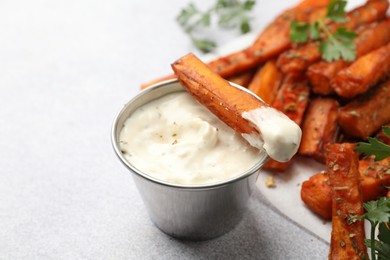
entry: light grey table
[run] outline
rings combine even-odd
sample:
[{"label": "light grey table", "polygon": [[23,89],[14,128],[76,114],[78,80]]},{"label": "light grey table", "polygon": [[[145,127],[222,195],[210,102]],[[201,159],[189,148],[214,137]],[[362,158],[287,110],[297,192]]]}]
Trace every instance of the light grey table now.
[{"label": "light grey table", "polygon": [[[143,1],[29,0],[1,0],[0,8],[0,259],[326,259],[328,248],[326,243],[300,228],[273,209],[264,199],[259,191],[254,194],[248,213],[240,224],[231,232],[217,239],[204,242],[186,242],[173,239],[160,232],[150,221],[131,177],[115,156],[110,143],[110,129],[114,117],[124,103],[137,93],[141,83],[170,72],[169,63],[190,51],[198,53],[175,21],[175,17],[188,0],[161,1],[155,0]],[[256,5],[255,32],[280,11],[280,6],[292,5],[295,1],[260,1]],[[201,6],[207,6],[209,1],[194,1]],[[220,39],[222,43],[231,40],[227,36]]]}]

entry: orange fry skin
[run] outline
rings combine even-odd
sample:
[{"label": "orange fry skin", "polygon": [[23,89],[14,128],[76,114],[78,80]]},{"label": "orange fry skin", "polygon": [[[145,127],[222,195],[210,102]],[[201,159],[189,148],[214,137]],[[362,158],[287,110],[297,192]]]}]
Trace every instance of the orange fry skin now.
[{"label": "orange fry skin", "polygon": [[298,125],[302,124],[304,113],[308,104],[310,91],[306,77],[287,75],[282,85],[279,90],[275,99],[271,106],[279,110],[285,114]]},{"label": "orange fry skin", "polygon": [[188,54],[172,64],[173,69],[183,86],[192,96],[216,115],[229,126],[240,133],[247,133],[249,134],[257,131],[248,121],[241,116],[242,113],[248,111],[267,105],[257,98],[249,93],[233,87],[224,79],[212,71],[201,61],[194,54]]},{"label": "orange fry skin", "polygon": [[302,137],[299,152],[300,155],[308,156],[314,158],[319,161],[325,163],[324,151],[323,148],[328,143],[335,143],[337,138],[338,130],[337,118],[339,106],[337,101],[335,99],[327,98],[314,98],[311,102],[307,110],[303,124],[302,131]]},{"label": "orange fry skin", "polygon": [[248,84],[248,89],[254,93],[258,96],[265,102],[268,104],[272,104],[276,96],[281,83],[283,78],[282,73],[278,69],[276,65],[275,60],[268,60],[264,66],[258,69],[249,85]]},{"label": "orange fry skin", "polygon": [[[390,159],[386,159],[376,162],[371,158],[369,157],[359,161],[359,170],[362,194],[364,203],[365,202],[376,199],[385,195],[387,190],[386,187],[390,185],[390,175],[385,173],[390,169]],[[325,173],[317,173],[309,178],[309,179],[303,182],[301,190],[301,198],[308,208],[316,214],[326,220],[330,220],[332,213],[331,189],[329,185],[329,176]]]},{"label": "orange fry skin", "polygon": [[351,216],[364,214],[363,203],[358,170],[358,153],[354,152],[355,145],[346,143],[344,144],[330,144],[326,146],[326,163],[331,187],[332,207],[332,229],[329,256],[329,259],[360,259],[364,256],[368,260],[367,250],[365,244],[365,238],[364,221],[361,220],[351,223],[348,220]]},{"label": "orange fry skin", "polygon": [[[308,67],[321,59],[321,55],[318,48],[318,42],[309,42],[309,43],[302,45],[297,48],[288,50],[280,55],[276,63],[283,73],[292,73],[297,74],[305,72]],[[344,27],[350,30],[356,30],[359,26],[377,21],[385,18],[388,5],[387,0],[379,0],[377,1],[370,1],[363,5],[347,13],[347,21],[343,23],[333,23],[329,24],[329,31],[335,31],[339,27]]]},{"label": "orange fry skin", "polygon": [[283,53],[278,57],[277,64],[280,69],[283,73],[291,73],[296,74],[303,73],[308,66],[316,62],[321,59],[321,55],[319,52],[319,42],[310,42],[297,48],[291,49]]},{"label": "orange fry skin", "polygon": [[301,198],[308,208],[316,214],[322,218],[326,220],[330,220],[332,215],[331,190],[329,183],[329,178],[325,171],[324,173],[319,173],[312,176],[309,179],[302,183],[301,192]]},{"label": "orange fry skin", "polygon": [[223,77],[228,77],[255,67],[264,62],[276,56],[291,47],[291,43],[289,35],[290,29],[290,23],[295,20],[302,21],[309,21],[313,19],[312,15],[315,11],[317,17],[319,14],[318,9],[326,9],[326,7],[330,1],[326,0],[317,1],[313,0],[307,0],[303,1],[295,7],[285,11],[273,20],[260,34],[251,46],[241,51],[233,53],[210,62],[208,64],[210,68]]},{"label": "orange fry skin", "polygon": [[383,195],[388,191],[386,187],[390,185],[390,176],[386,173],[390,168],[390,158],[385,159],[377,162],[374,161],[374,158],[369,157],[359,161],[359,170],[361,177],[361,185],[363,197],[364,202],[374,200]]},{"label": "orange fry skin", "polygon": [[[279,90],[277,95],[271,106],[278,110],[282,112],[286,115],[298,125],[301,125],[303,120],[304,114],[309,101],[309,97],[310,91],[306,78],[299,76],[287,75],[282,85]],[[265,164],[262,168],[277,171],[284,171],[290,166],[291,160],[287,162],[278,162],[270,158]]]},{"label": "orange fry skin", "polygon": [[255,74],[253,70],[251,70],[226,78],[227,81],[232,82],[236,84],[247,88],[251,81],[252,81],[254,74]]},{"label": "orange fry skin", "polygon": [[390,72],[390,43],[365,55],[359,58],[348,67],[340,71],[332,81],[331,85],[339,96],[347,98],[351,98],[363,93],[380,81],[388,76]]},{"label": "orange fry skin", "polygon": [[378,86],[367,93],[365,95],[355,99],[340,109],[338,117],[338,123],[345,133],[351,136],[358,137],[365,139],[379,131],[382,125],[390,122],[390,80]]},{"label": "orange fry skin", "polygon": [[[331,81],[339,71],[349,66],[351,63],[341,59],[333,62],[320,61],[314,64],[309,67],[306,74],[311,83],[313,93],[324,95],[332,94],[334,91],[330,84]],[[387,20],[377,23],[373,23],[367,26],[364,26],[354,41],[356,48],[356,59],[390,42],[390,19],[385,19]]]}]

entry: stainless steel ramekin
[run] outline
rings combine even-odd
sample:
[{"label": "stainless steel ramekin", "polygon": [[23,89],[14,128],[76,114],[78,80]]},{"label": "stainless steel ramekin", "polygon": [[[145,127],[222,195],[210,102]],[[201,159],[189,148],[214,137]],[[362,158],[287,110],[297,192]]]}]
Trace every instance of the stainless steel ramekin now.
[{"label": "stainless steel ramekin", "polygon": [[[208,185],[179,185],[165,182],[157,179],[139,170],[125,159],[119,147],[119,135],[125,121],[136,109],[142,105],[166,94],[178,91],[185,91],[177,80],[170,80],[150,87],[142,91],[124,106],[115,119],[112,130],[112,143],[116,154],[120,160],[132,173],[136,185],[140,193],[151,219],[159,229],[169,235],[177,238],[193,240],[204,240],[214,238],[223,234],[232,229],[240,220],[245,212],[247,203],[253,189],[260,169],[266,161],[268,157],[265,152],[260,155],[258,163],[250,169],[234,178],[221,182]],[[246,89],[234,84],[231,84],[246,91]]]}]

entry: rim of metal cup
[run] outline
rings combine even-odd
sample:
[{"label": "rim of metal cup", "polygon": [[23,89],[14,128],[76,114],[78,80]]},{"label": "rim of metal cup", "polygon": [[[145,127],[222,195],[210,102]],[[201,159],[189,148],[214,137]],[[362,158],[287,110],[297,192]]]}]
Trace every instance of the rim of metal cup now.
[{"label": "rim of metal cup", "polygon": [[[154,177],[145,173],[137,168],[128,161],[123,155],[119,147],[119,141],[117,137],[118,129],[123,126],[119,126],[119,121],[122,117],[126,110],[128,106],[140,98],[148,93],[156,90],[165,86],[174,84],[179,83],[178,79],[172,79],[170,80],[164,81],[151,86],[141,91],[129,101],[125,104],[116,116],[113,123],[111,133],[111,140],[113,148],[117,156],[124,165],[130,170],[134,173],[143,178],[158,184],[174,188],[199,190],[204,189],[214,188],[224,186],[238,181],[258,172],[267,160],[268,156],[264,150],[258,155],[264,155],[259,157],[259,161],[250,168],[241,174],[231,178],[221,181],[213,183],[205,184],[180,184],[168,182]],[[253,93],[247,89],[241,86],[231,82],[228,82],[232,85],[262,100]],[[165,94],[173,93],[177,91],[181,91],[180,89],[173,91]],[[161,96],[157,96],[156,98],[150,100],[150,101],[158,98]],[[185,91],[184,87],[182,91]]]}]

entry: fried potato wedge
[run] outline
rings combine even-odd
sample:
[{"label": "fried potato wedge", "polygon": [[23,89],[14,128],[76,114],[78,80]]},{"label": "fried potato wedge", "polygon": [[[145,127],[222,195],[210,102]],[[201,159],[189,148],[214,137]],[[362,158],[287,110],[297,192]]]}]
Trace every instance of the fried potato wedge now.
[{"label": "fried potato wedge", "polygon": [[[351,63],[341,59],[333,62],[320,61],[314,64],[309,67],[306,74],[311,84],[313,93],[324,95],[332,94],[334,91],[330,84],[331,81],[339,71],[349,66]],[[356,48],[356,59],[390,42],[390,19],[385,19],[387,20],[377,23],[373,23],[367,26],[364,26],[354,41]]]},{"label": "fried potato wedge", "polygon": [[330,1],[326,0],[319,1],[311,0],[305,0],[293,8],[286,10],[272,21],[257,38],[251,46],[241,51],[233,53],[210,62],[209,67],[223,77],[227,77],[246,70],[253,68],[266,61],[276,56],[291,47],[291,42],[289,34],[290,30],[290,23],[295,20],[302,21],[309,21],[314,18],[310,15],[315,12],[317,17],[320,14],[317,9],[323,9],[325,10]]},{"label": "fried potato wedge", "polygon": [[[319,42],[310,42],[296,48],[288,50],[280,55],[276,63],[283,73],[292,73],[296,74],[305,72],[308,67],[321,59],[321,55],[318,46]],[[386,15],[388,4],[387,0],[379,0],[375,1],[369,1],[365,4],[347,13],[347,21],[343,23],[333,23],[329,24],[329,31],[335,31],[339,27],[344,27],[350,30],[356,30],[359,26],[377,21],[383,19]]]},{"label": "fried potato wedge", "polygon": [[268,60],[261,68],[259,68],[256,72],[252,79],[252,80],[248,86],[248,89],[254,93],[258,96],[265,102],[268,104],[272,104],[277,94],[279,88],[281,84],[283,77],[282,73],[277,68],[275,60]]},{"label": "fried potato wedge", "polygon": [[[359,170],[361,187],[363,199],[364,202],[377,199],[380,197],[385,195],[387,191],[386,187],[390,185],[390,175],[386,173],[390,168],[390,159],[386,159],[379,161],[374,161],[374,158],[369,157],[359,161]],[[332,213],[331,189],[329,185],[329,176],[325,172],[315,174],[302,183],[301,192],[301,199],[309,209],[321,217],[326,220],[330,220]]]},{"label": "fried potato wedge", "polygon": [[314,98],[311,102],[307,110],[303,124],[302,130],[303,132],[301,143],[299,150],[299,154],[305,156],[312,157],[321,162],[325,163],[324,146],[329,143],[335,143],[337,138],[338,130],[337,118],[338,114],[339,104],[335,99],[329,98]]},{"label": "fried potato wedge", "polygon": [[247,88],[248,86],[251,82],[254,76],[255,72],[254,70],[250,70],[227,78],[225,79],[236,84]]},{"label": "fried potato wedge", "polygon": [[318,215],[322,218],[326,220],[330,220],[332,216],[332,210],[331,189],[329,185],[329,177],[325,171],[320,173],[315,174],[307,180],[302,183],[301,191],[300,195],[302,200],[311,211]]},{"label": "fried potato wedge", "polygon": [[362,194],[360,186],[360,176],[358,170],[358,153],[354,152],[355,146],[354,144],[343,143],[345,144],[330,144],[326,146],[326,164],[330,182],[332,202],[332,226],[329,259],[360,259],[365,256],[368,260],[367,250],[365,243],[365,238],[364,221],[360,220],[350,223],[348,219],[353,215],[360,215],[364,214]]},{"label": "fried potato wedge", "polygon": [[339,96],[347,98],[351,98],[356,96],[365,92],[370,88],[374,86],[381,80],[387,78],[390,73],[390,42],[388,44],[365,55],[359,58],[348,67],[340,71],[331,82],[332,87]]},{"label": "fried potato wedge", "polygon": [[390,122],[390,81],[383,83],[370,91],[365,95],[355,99],[346,105],[339,109],[338,123],[346,134],[356,137],[359,137],[365,139],[380,130],[381,126],[389,122]]}]

